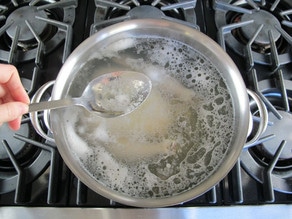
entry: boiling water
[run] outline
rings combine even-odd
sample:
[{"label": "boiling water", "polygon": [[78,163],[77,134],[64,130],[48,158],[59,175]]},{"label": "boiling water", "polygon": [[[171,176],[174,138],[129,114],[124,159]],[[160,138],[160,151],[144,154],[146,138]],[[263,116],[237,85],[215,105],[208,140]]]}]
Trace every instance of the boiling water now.
[{"label": "boiling water", "polygon": [[71,147],[84,169],[98,182],[114,190],[129,196],[143,198],[148,197],[166,197],[178,194],[191,189],[200,184],[217,169],[225,155],[230,143],[233,132],[233,116],[232,102],[228,89],[218,70],[214,67],[208,59],[189,47],[176,41],[159,38],[150,38],[133,39],[129,38],[106,46],[99,51],[107,51],[107,54],[95,53],[89,62],[82,69],[72,84],[69,94],[74,96],[74,87],[85,87],[87,78],[94,78],[98,74],[122,70],[130,70],[142,72],[151,78],[153,87],[150,95],[146,101],[133,112],[125,116],[109,119],[101,118],[82,109],[77,107],[68,108],[63,120],[68,123],[66,131]]}]

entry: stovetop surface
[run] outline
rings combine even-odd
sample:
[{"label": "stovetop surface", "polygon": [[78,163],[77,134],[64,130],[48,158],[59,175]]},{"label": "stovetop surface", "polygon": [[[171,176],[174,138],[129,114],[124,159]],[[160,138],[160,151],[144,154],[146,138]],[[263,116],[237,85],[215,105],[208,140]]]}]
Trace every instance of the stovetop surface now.
[{"label": "stovetop surface", "polygon": [[[256,92],[267,107],[269,118],[267,130],[261,136],[258,143],[245,149],[231,172],[213,188],[201,196],[175,207],[281,204],[292,204],[292,165],[290,128],[292,124],[290,107],[292,91],[291,52],[292,32],[292,5],[288,0],[278,1],[250,1],[212,0],[202,1],[198,0],[182,1],[167,0],[155,1],[109,1],[95,0],[32,1],[21,0],[17,1],[0,1],[0,59],[2,63],[10,63],[16,65],[28,93],[32,97],[38,88],[47,82],[55,79],[62,65],[70,53],[85,39],[99,30],[109,25],[126,20],[140,18],[157,18],[183,23],[204,33],[219,43],[232,58],[239,68],[247,87]],[[22,128],[14,134],[5,125],[0,128],[0,206],[72,207],[104,207],[108,208],[127,207],[99,195],[89,189],[73,175],[64,163],[54,144],[45,139],[35,132],[27,114],[23,119]],[[251,109],[255,124],[260,112],[251,100]],[[17,19],[18,14],[26,13],[27,21]],[[41,97],[47,100],[50,96],[50,89]],[[262,15],[266,15],[267,20],[257,21]],[[41,127],[45,127],[43,118],[40,118]],[[276,133],[273,128],[284,130]]]}]

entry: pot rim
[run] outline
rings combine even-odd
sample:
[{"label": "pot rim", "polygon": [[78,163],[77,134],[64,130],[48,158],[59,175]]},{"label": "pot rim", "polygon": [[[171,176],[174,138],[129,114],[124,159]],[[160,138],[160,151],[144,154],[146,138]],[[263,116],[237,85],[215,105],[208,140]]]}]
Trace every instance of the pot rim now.
[{"label": "pot rim", "polygon": [[249,119],[249,103],[245,85],[239,71],[233,61],[221,47],[214,41],[204,34],[192,28],[176,23],[164,20],[150,19],[137,19],[122,22],[105,28],[91,36],[78,46],[67,59],[60,71],[53,88],[52,96],[52,100],[61,99],[64,94],[64,87],[68,86],[67,79],[71,73],[76,70],[78,62],[78,56],[86,55],[86,51],[90,49],[92,45],[122,32],[130,31],[142,28],[145,30],[149,29],[158,28],[178,32],[185,36],[190,40],[196,41],[205,46],[207,52],[206,57],[217,59],[221,61],[221,66],[224,71],[225,81],[232,93],[234,116],[235,114],[234,129],[234,133],[237,137],[233,137],[228,153],[224,159],[211,176],[194,188],[180,194],[164,198],[138,198],[128,197],[112,190],[98,183],[76,162],[72,162],[74,159],[70,149],[65,145],[59,123],[57,114],[58,110],[50,112],[50,121],[56,143],[59,151],[62,157],[69,168],[83,183],[96,192],[108,198],[123,204],[140,207],[161,207],[179,204],[190,200],[206,192],[214,186],[227,175],[237,161],[247,137]]}]

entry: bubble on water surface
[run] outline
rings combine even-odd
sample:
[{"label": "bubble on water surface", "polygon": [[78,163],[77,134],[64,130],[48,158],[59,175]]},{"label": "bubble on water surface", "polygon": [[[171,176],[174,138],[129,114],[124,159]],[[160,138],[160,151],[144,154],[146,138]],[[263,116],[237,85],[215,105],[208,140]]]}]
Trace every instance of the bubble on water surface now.
[{"label": "bubble on water surface", "polygon": [[[102,57],[95,57],[90,61],[100,63],[98,70],[102,72],[111,72],[117,69],[137,71],[144,73],[152,80],[152,91],[147,100],[138,109],[126,116],[109,119],[105,119],[86,113],[82,108],[68,108],[65,116],[70,127],[70,140],[72,149],[80,159],[80,163],[93,178],[101,184],[127,196],[142,198],[172,196],[189,190],[200,184],[214,172],[220,164],[229,146],[231,137],[233,133],[233,118],[232,101],[227,87],[219,72],[209,59],[186,45],[176,41],[162,38],[152,38],[146,37],[136,39],[130,38],[126,40],[127,44],[122,49],[117,45],[123,42],[118,41],[99,50],[107,49],[107,53]],[[77,150],[76,139],[83,145],[81,150]],[[77,119],[70,119],[73,112]],[[108,60],[104,64],[102,60]]]}]

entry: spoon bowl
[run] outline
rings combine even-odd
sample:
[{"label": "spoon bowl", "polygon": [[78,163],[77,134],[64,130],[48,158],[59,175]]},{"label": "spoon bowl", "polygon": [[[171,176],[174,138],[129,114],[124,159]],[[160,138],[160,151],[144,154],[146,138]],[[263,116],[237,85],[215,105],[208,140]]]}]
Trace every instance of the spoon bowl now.
[{"label": "spoon bowl", "polygon": [[57,100],[35,103],[29,105],[29,113],[33,112],[66,107],[76,105],[81,106],[91,112],[97,113],[99,116],[107,118],[121,116],[130,113],[143,103],[149,95],[152,88],[151,80],[144,74],[132,71],[118,71],[116,72],[104,74],[94,79],[88,84],[80,97]]}]

